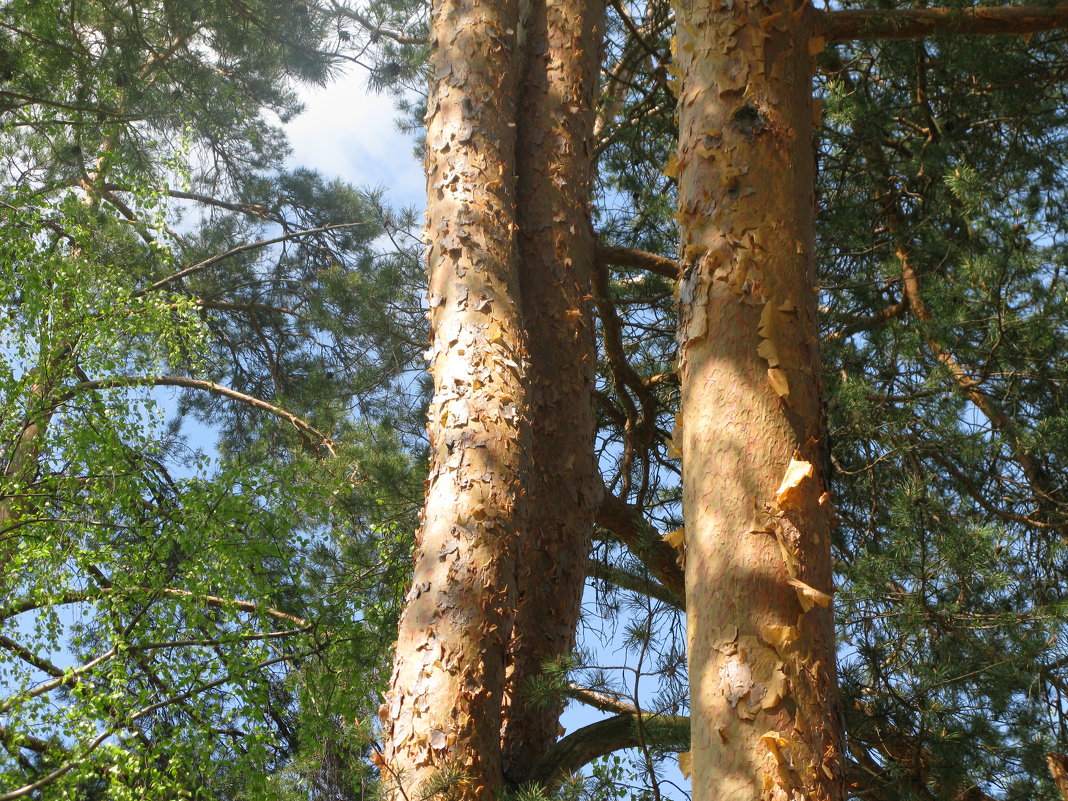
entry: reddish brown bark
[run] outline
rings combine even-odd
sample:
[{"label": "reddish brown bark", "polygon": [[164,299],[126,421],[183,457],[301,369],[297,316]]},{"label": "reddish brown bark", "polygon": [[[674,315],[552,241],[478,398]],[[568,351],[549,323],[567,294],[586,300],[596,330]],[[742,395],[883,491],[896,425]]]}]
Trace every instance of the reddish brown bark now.
[{"label": "reddish brown bark", "polygon": [[1056,753],[1052,753],[1047,756],[1047,763],[1050,774],[1063,800],[1068,801],[1068,758],[1064,754]]},{"label": "reddish brown bark", "polygon": [[516,601],[515,552],[521,524],[518,505],[528,464],[523,337],[518,298],[514,203],[515,105],[517,96],[519,9],[516,1],[437,0],[432,8],[431,67],[434,84],[429,101],[427,139],[429,305],[432,335],[431,362],[435,391],[429,414],[431,466],[421,529],[418,534],[414,581],[401,619],[389,695],[382,708],[383,750],[380,759],[387,797],[412,801],[449,778],[451,798],[493,799],[502,782],[499,733],[506,658]]},{"label": "reddish brown bark", "polygon": [[384,734],[383,775],[395,797],[413,798],[453,770],[464,774],[452,793],[466,799],[493,798],[504,781],[524,782],[557,735],[559,710],[530,701],[524,690],[548,660],[568,653],[573,646],[593,524],[602,488],[594,455],[593,383],[596,354],[590,307],[594,240],[589,220],[593,113],[604,13],[601,0],[533,1],[524,8],[475,0],[443,0],[433,7],[432,66],[438,83],[431,99],[428,133],[428,222],[435,398],[431,410],[432,469],[418,546],[415,581],[402,618],[390,698],[383,708]]},{"label": "reddish brown bark", "polygon": [[693,0],[678,5],[678,54],[682,77],[679,98],[680,145],[677,162],[668,169],[678,174],[684,269],[679,295],[681,429],[674,439],[682,444],[694,799],[839,799],[844,789],[830,596],[830,507],[819,471],[819,449],[824,433],[814,285],[814,178],[809,38],[801,3]]},{"label": "reddish brown bark", "polygon": [[1008,35],[1025,35],[1068,27],[1068,3],[1049,7],[1041,6],[904,9],[889,10],[869,9],[828,11],[818,13],[815,33],[829,41],[889,39],[907,39],[939,34]]},{"label": "reddish brown bark", "polygon": [[519,602],[512,640],[502,742],[506,778],[522,783],[558,736],[560,705],[531,702],[527,692],[530,679],[543,671],[545,661],[569,654],[574,644],[592,532],[602,486],[593,451],[596,427],[593,390],[597,348],[590,304],[594,240],[589,214],[595,101],[604,25],[604,0],[533,1],[525,37],[526,58],[517,123],[517,207],[522,307],[529,351],[528,392],[533,467],[526,489],[526,516],[518,575]]}]

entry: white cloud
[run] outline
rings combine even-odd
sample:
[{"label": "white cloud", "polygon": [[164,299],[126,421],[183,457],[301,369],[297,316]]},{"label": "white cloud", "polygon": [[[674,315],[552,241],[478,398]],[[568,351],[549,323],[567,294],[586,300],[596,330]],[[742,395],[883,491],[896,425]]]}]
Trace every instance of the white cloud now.
[{"label": "white cloud", "polygon": [[306,110],[286,125],[293,151],[288,166],[308,166],[328,176],[337,176],[358,186],[387,188],[385,201],[392,206],[413,206],[421,208],[425,205],[425,184],[421,165],[414,156],[412,138],[397,131],[395,123],[397,116],[390,98],[366,90],[364,74],[353,70],[323,87],[309,87],[300,92]]}]

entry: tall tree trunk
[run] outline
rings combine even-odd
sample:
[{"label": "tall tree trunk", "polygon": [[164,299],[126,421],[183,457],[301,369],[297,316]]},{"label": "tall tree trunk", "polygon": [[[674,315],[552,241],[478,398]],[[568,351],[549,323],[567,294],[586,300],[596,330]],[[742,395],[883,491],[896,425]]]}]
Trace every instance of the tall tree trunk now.
[{"label": "tall tree trunk", "polygon": [[435,390],[429,421],[431,468],[417,550],[414,580],[400,624],[390,691],[383,709],[382,775],[390,799],[414,801],[435,787],[459,799],[492,799],[502,780],[499,737],[506,658],[516,603],[516,546],[521,524],[518,505],[529,455],[524,370],[525,356],[518,295],[514,178],[519,16],[517,0],[436,0],[432,10],[431,67],[434,83],[429,102],[427,138],[429,304],[432,335],[431,365]]},{"label": "tall tree trunk", "polygon": [[678,55],[682,76],[679,97],[680,146],[677,163],[685,271],[679,289],[679,323],[684,501],[694,799],[835,799],[843,797],[841,738],[830,595],[829,531],[832,513],[819,465],[825,432],[816,325],[811,70],[803,3],[691,0],[678,4]]},{"label": "tall tree trunk", "polygon": [[526,518],[519,570],[519,605],[513,634],[502,744],[506,778],[522,782],[557,738],[560,705],[532,702],[527,693],[528,680],[542,671],[545,661],[568,653],[573,648],[595,516],[603,489],[594,455],[595,422],[593,386],[597,351],[591,309],[594,239],[589,213],[595,104],[604,26],[604,0],[537,0],[531,4],[518,120],[517,189],[521,293],[530,359],[528,373],[533,466],[526,494]]}]

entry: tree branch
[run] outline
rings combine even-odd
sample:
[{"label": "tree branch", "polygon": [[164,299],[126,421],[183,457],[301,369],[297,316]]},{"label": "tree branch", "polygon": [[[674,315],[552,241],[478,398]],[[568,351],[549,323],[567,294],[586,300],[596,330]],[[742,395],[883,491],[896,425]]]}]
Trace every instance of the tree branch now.
[{"label": "tree branch", "polygon": [[57,406],[83,391],[124,387],[147,386],[171,386],[202,390],[238,401],[267,412],[290,423],[307,438],[317,440],[324,446],[332,457],[336,457],[333,441],[301,418],[281,408],[255,397],[239,392],[228,387],[205,380],[176,376],[119,376],[107,378],[85,381],[71,387],[57,400]]},{"label": "tree branch", "polygon": [[136,298],[185,278],[234,255],[251,250],[318,233],[355,227],[370,224],[363,221],[330,225],[286,233],[277,237],[270,238],[240,245],[185,268],[157,281],[149,286],[133,292],[132,297]]},{"label": "tree branch", "polygon": [[611,583],[623,589],[645,595],[679,609],[684,609],[685,603],[684,598],[677,595],[667,587],[654,580],[650,576],[637,574],[620,567],[592,560],[589,565],[589,576],[598,579]]},{"label": "tree branch", "polygon": [[[245,612],[263,614],[273,618],[290,622],[304,629],[310,629],[314,624],[297,616],[269,607],[264,607],[256,603],[208,595],[197,594],[189,591],[173,588],[137,587],[137,591],[174,597],[189,598],[203,604],[207,607],[224,609],[232,608]],[[77,590],[69,591],[56,598],[45,600],[25,600],[0,608],[0,622],[22,613],[46,607],[94,601],[110,595],[119,595],[122,591],[109,586],[90,590]]]},{"label": "tree branch", "polygon": [[872,315],[863,317],[854,317],[841,328],[826,335],[823,341],[831,341],[847,338],[857,333],[875,328],[890,320],[903,316],[909,307],[908,295],[903,293],[900,301],[885,307]]},{"label": "tree branch", "polygon": [[553,787],[595,759],[615,751],[639,746],[643,741],[663,750],[684,751],[690,747],[690,720],[688,716],[643,714],[628,711],[583,727],[564,737],[552,746],[535,767],[530,780],[546,787]]},{"label": "tree branch", "polygon": [[596,518],[596,524],[607,530],[633,554],[647,566],[650,572],[668,591],[681,598],[685,596],[685,575],[678,563],[678,552],[662,539],[644,519],[638,509],[615,496],[606,487]]},{"label": "tree branch", "polygon": [[620,714],[633,714],[638,712],[638,708],[618,695],[595,691],[572,682],[570,682],[564,692],[565,696],[605,712]]},{"label": "tree branch", "polygon": [[814,34],[830,41],[890,39],[908,39],[940,34],[993,35],[1026,35],[1068,27],[1068,2],[1054,7],[1032,6],[1019,6],[975,7],[964,9],[940,8],[886,10],[877,9],[847,10],[817,12]]},{"label": "tree branch", "polygon": [[646,270],[662,276],[671,280],[677,280],[682,271],[679,263],[675,260],[642,250],[621,247],[597,245],[594,258],[597,265],[610,265],[632,267]]},{"label": "tree branch", "polygon": [[429,41],[424,37],[411,37],[376,25],[364,16],[353,9],[334,2],[333,7],[335,12],[354,21],[369,32],[372,38],[379,37],[385,37],[403,45],[426,45]]}]

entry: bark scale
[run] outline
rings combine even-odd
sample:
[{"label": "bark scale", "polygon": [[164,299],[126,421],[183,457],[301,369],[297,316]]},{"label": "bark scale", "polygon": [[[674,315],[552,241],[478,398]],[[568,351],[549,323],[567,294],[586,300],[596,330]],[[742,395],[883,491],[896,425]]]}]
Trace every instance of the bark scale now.
[{"label": "bark scale", "polygon": [[518,240],[522,305],[529,352],[528,390],[533,468],[525,495],[526,516],[518,575],[519,603],[512,639],[502,741],[506,779],[523,783],[558,736],[560,705],[534,701],[528,695],[529,679],[542,672],[545,661],[571,653],[574,643],[595,517],[603,488],[594,455],[596,425],[593,395],[596,347],[591,305],[595,241],[590,218],[590,195],[595,104],[605,12],[603,0],[538,0],[531,4],[525,44],[526,56],[518,114],[517,173]]},{"label": "bark scale", "polygon": [[414,581],[401,618],[389,694],[382,708],[383,750],[379,760],[388,799],[412,801],[438,791],[461,799],[493,799],[502,779],[499,737],[506,657],[516,602],[516,549],[521,526],[520,497],[530,461],[525,391],[525,349],[518,295],[514,167],[520,19],[517,1],[435,0],[432,11],[431,46],[432,93],[428,105],[427,152],[429,301],[432,337],[430,356],[435,391],[429,414],[431,465],[422,523],[418,536]]},{"label": "bark scale", "polygon": [[675,441],[682,445],[694,798],[730,801],[836,799],[844,796],[841,732],[830,599],[829,535],[832,512],[820,470],[820,451],[825,432],[817,339],[814,255],[814,159],[812,143],[811,59],[805,5],[784,0],[691,0],[677,4],[680,145],[677,160],[667,171],[678,175],[684,270],[679,289],[679,363],[683,405]]}]

